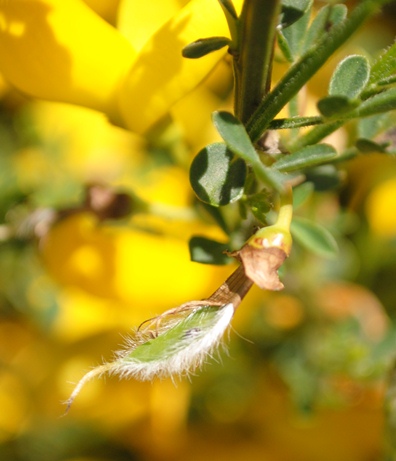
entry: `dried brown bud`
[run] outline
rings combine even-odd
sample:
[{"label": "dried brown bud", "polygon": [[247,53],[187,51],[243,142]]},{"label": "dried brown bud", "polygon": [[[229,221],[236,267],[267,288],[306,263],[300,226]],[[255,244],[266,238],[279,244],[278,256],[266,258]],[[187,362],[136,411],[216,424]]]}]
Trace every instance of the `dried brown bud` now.
[{"label": "dried brown bud", "polygon": [[250,279],[262,289],[272,290],[275,291],[283,289],[283,285],[279,279],[277,271],[287,257],[286,253],[281,249],[276,247],[266,248],[258,248],[247,243],[241,250],[237,252],[237,256],[241,261],[244,267],[246,276]]}]

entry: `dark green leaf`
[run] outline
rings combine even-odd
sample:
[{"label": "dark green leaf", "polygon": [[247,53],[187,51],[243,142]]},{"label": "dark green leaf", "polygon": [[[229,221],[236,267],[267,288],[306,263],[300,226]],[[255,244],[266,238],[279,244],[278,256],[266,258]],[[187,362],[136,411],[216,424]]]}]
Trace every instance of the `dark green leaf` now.
[{"label": "dark green leaf", "polygon": [[206,264],[219,265],[223,265],[228,264],[234,260],[226,255],[225,251],[229,250],[229,245],[209,239],[205,237],[201,237],[195,236],[190,239],[189,243],[190,257],[192,261],[201,263]]},{"label": "dark green leaf", "polygon": [[359,138],[356,142],[356,147],[358,148],[360,152],[365,153],[386,153],[386,146],[377,143],[369,139],[361,138]]},{"label": "dark green leaf", "polygon": [[317,105],[318,109],[323,116],[328,118],[342,115],[352,111],[358,107],[361,101],[350,99],[345,96],[337,96],[335,95],[326,97],[318,101]]},{"label": "dark green leaf", "polygon": [[340,185],[340,175],[337,169],[332,165],[322,165],[305,171],[304,173],[306,180],[312,182],[314,186],[315,191],[325,191],[333,189]]},{"label": "dark green leaf", "polygon": [[336,5],[327,5],[320,9],[313,20],[304,38],[304,42],[302,46],[302,53],[304,53],[326,34],[333,26],[342,22],[347,17],[347,7],[341,3]]},{"label": "dark green leaf", "polygon": [[329,89],[329,95],[334,96],[344,96],[350,99],[358,97],[367,84],[370,74],[370,66],[368,61],[364,56],[356,55],[352,55],[347,57],[338,64],[331,78]]},{"label": "dark green leaf", "polygon": [[295,217],[292,222],[291,231],[294,239],[310,251],[325,257],[333,257],[337,256],[338,250],[338,246],[336,241],[332,235],[327,229],[320,225],[307,219],[299,217]]},{"label": "dark green leaf", "polygon": [[271,197],[267,190],[264,190],[249,196],[246,201],[253,215],[257,220],[263,224],[267,224],[267,213],[272,209],[271,202]]},{"label": "dark green leaf", "polygon": [[238,19],[237,13],[233,4],[231,0],[218,0],[225,13],[229,15],[234,19]]},{"label": "dark green leaf", "polygon": [[182,49],[182,53],[183,57],[187,58],[194,59],[200,58],[214,51],[216,51],[224,47],[229,45],[231,42],[229,38],[225,37],[209,37],[211,38],[200,39],[196,41],[191,43]]},{"label": "dark green leaf", "polygon": [[225,234],[229,234],[230,233],[230,229],[227,223],[224,218],[222,211],[220,208],[216,208],[212,206],[207,203],[200,201],[199,200],[199,204],[203,209],[207,213],[211,216],[216,223],[225,233]]},{"label": "dark green leaf", "polygon": [[219,206],[226,205],[239,199],[243,195],[246,172],[246,166],[244,161],[234,156],[224,143],[215,143],[207,146],[199,152],[192,162],[190,173],[190,181],[193,189],[197,196],[204,202],[214,206]]},{"label": "dark green leaf", "polygon": [[336,150],[331,145],[325,144],[319,144],[315,145],[307,146],[291,154],[281,156],[272,166],[282,172],[289,172],[307,168],[324,163],[335,158],[337,154]]},{"label": "dark green leaf", "polygon": [[286,28],[290,26],[298,20],[311,8],[313,1],[311,0],[282,0],[282,8],[280,21],[282,28]]}]

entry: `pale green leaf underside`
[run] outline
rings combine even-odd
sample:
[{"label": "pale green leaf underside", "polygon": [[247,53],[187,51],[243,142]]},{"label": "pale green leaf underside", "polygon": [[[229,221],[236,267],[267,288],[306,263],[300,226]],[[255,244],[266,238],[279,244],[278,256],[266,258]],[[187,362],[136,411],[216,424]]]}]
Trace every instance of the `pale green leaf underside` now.
[{"label": "pale green leaf underside", "polygon": [[332,235],[327,229],[320,225],[307,219],[299,217],[294,217],[291,227],[291,231],[294,239],[298,241],[303,246],[309,250],[321,256],[333,258],[338,255],[338,246],[336,241]]}]

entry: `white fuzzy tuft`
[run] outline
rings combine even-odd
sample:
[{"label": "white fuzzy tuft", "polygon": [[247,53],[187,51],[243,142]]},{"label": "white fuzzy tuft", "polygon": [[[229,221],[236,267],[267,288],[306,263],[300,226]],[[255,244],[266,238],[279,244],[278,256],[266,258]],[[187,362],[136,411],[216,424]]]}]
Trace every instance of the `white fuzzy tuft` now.
[{"label": "white fuzzy tuft", "polygon": [[[146,330],[138,331],[136,337],[127,339],[126,349],[118,352],[117,357],[113,362],[106,363],[90,371],[79,381],[67,403],[67,411],[77,395],[85,384],[92,379],[106,373],[118,375],[122,378],[133,378],[144,381],[151,380],[156,377],[160,378],[177,375],[185,375],[202,366],[205,361],[213,352],[220,342],[232,319],[235,310],[233,304],[229,303],[218,308],[213,316],[207,318],[203,312],[202,319],[197,319],[196,327],[186,328],[181,338],[166,348],[161,356],[156,358],[149,357],[144,361],[132,356],[134,351],[159,337],[208,306],[202,305],[193,309],[172,310],[168,319],[164,314],[159,317],[158,325],[153,321]],[[174,314],[179,312],[187,313],[183,319]],[[151,328],[155,326],[154,334]]]},{"label": "white fuzzy tuft", "polygon": [[122,351],[117,354],[124,357],[117,361],[117,364],[111,372],[112,373],[118,374],[122,377],[129,377],[141,380],[150,380],[156,377],[165,377],[177,375],[183,375],[202,366],[205,361],[218,345],[231,321],[234,313],[234,306],[230,303],[217,310],[215,318],[211,324],[198,329],[193,329],[187,332],[183,340],[173,345],[166,358],[158,360],[144,362],[126,357],[125,356],[129,351]]}]

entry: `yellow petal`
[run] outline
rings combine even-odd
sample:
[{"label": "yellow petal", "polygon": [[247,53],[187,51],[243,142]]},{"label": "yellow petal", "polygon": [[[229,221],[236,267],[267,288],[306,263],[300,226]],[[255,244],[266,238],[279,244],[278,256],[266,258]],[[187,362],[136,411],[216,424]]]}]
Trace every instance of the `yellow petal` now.
[{"label": "yellow petal", "polygon": [[38,98],[71,103],[88,107],[105,112],[114,119],[118,119],[114,104],[114,95],[121,81],[125,76],[134,58],[135,54],[130,44],[121,34],[102,19],[80,0],[13,0],[0,2],[0,69],[8,80],[21,91]]},{"label": "yellow petal", "polygon": [[118,12],[120,0],[83,0],[91,9],[104,19],[112,24],[115,24]]},{"label": "yellow petal", "polygon": [[162,0],[142,1],[138,2],[135,0],[121,0],[119,6],[117,27],[120,31],[129,41],[136,51],[140,51],[149,39],[153,35],[183,7],[190,0]]},{"label": "yellow petal", "polygon": [[120,109],[127,126],[135,132],[141,133],[148,129],[151,125],[168,112],[172,105],[201,82],[224,55],[225,49],[210,54],[200,59],[192,60],[183,58],[181,54],[182,48],[189,43],[200,38],[212,36],[229,36],[228,27],[223,13],[219,4],[212,0],[192,0],[158,31],[144,47],[141,51],[127,78],[124,88],[120,93]]}]

